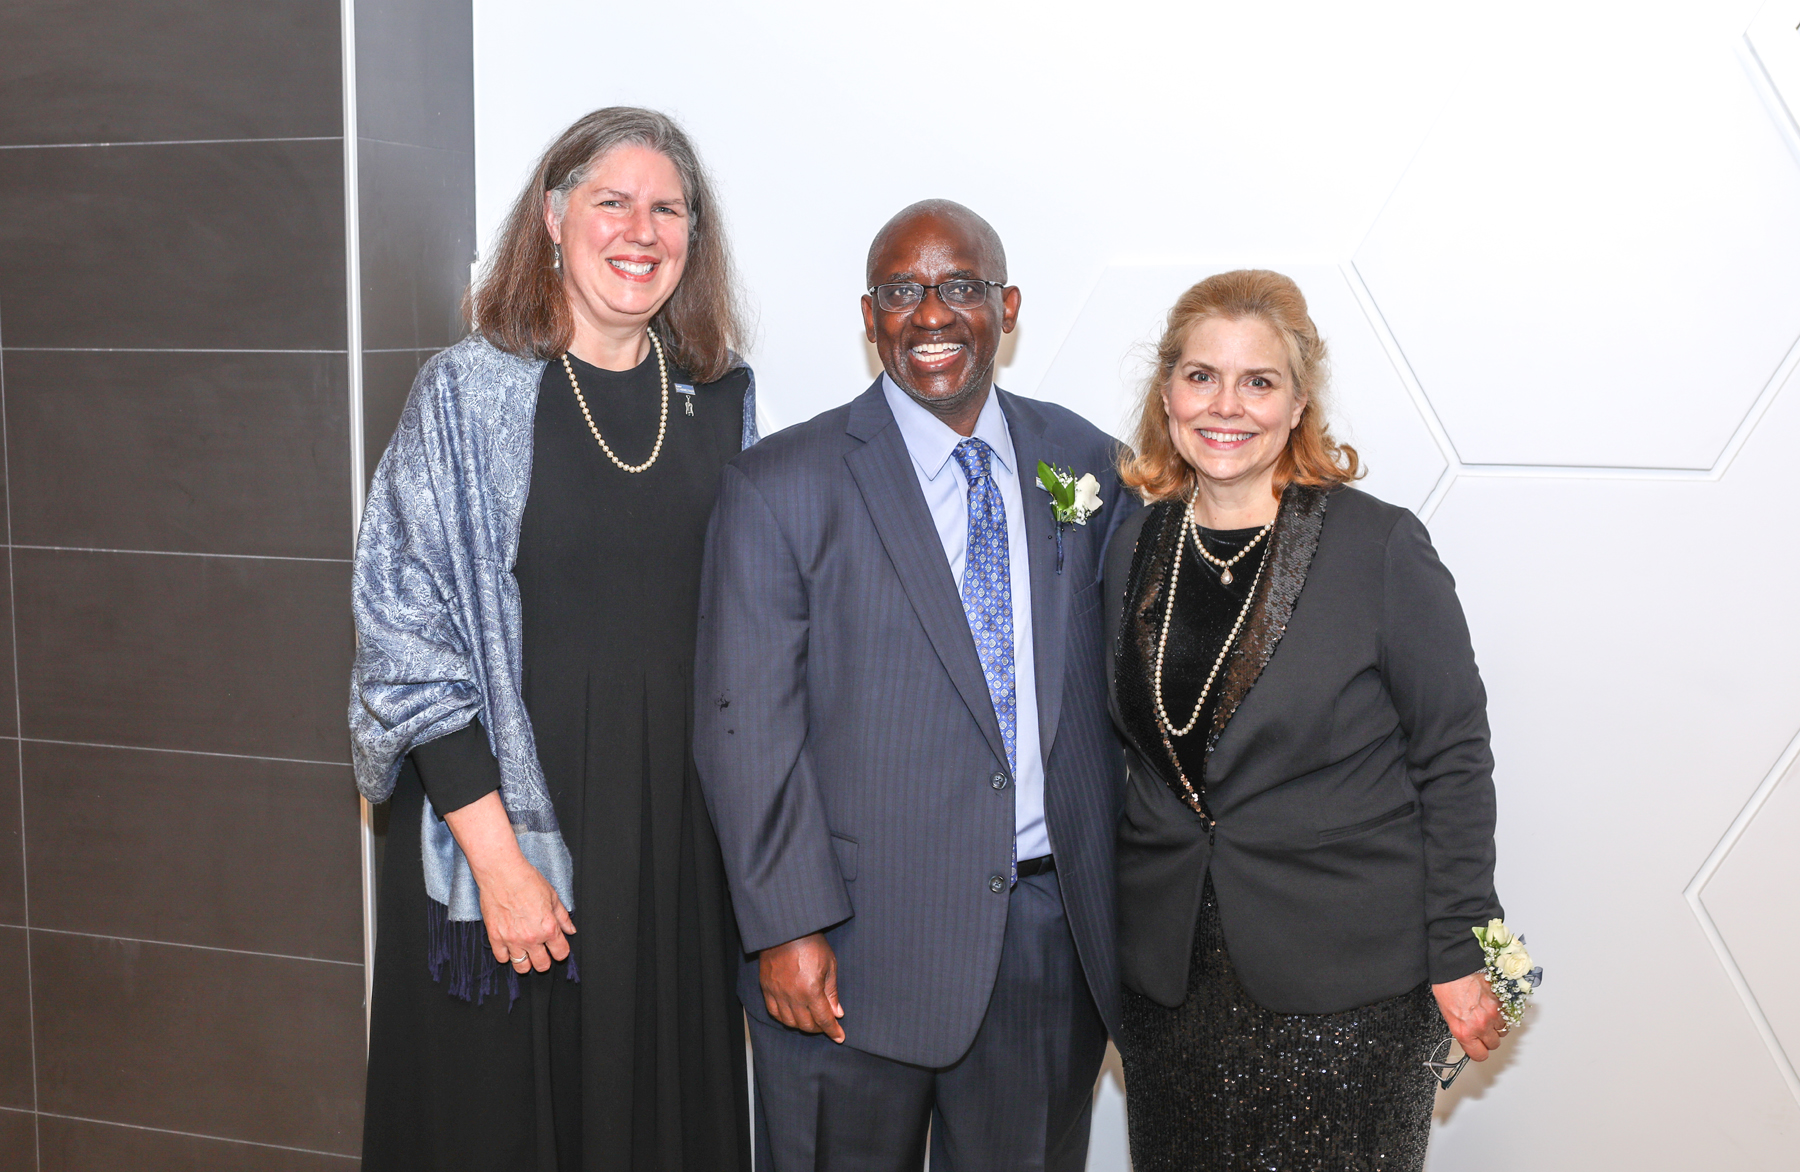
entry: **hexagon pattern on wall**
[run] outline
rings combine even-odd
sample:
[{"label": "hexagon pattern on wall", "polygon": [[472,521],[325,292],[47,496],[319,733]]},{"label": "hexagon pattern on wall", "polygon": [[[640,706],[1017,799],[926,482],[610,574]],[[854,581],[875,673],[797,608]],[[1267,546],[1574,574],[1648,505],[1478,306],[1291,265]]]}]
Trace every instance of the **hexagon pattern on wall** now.
[{"label": "hexagon pattern on wall", "polygon": [[[1587,68],[1587,46],[1538,46],[1508,74],[1475,80],[1430,136],[1353,259],[1464,464],[1712,469],[1800,333],[1800,165],[1729,46],[1696,53],[1692,45],[1615,45],[1603,72]],[[1742,296],[1745,265],[1763,268],[1756,297]]]},{"label": "hexagon pattern on wall", "polygon": [[[1363,452],[1373,470],[1364,487],[1427,517],[1459,476],[1717,478],[1800,361],[1800,284],[1783,276],[1800,271],[1800,136],[1800,71],[1800,0],[1772,0],[1746,38],[1786,111],[1773,111],[1724,52],[1675,81],[1666,71],[1623,94],[1557,88],[1478,95],[1433,134],[1351,262],[1279,266],[1300,284],[1333,351],[1333,429]],[[1800,737],[1796,737],[1684,893],[1792,1095],[1800,1101],[1800,1003],[1786,993],[1800,964],[1800,936],[1782,929],[1800,915]],[[1097,388],[1111,388],[1121,421],[1134,403],[1169,306],[1193,281],[1237,265],[1199,263],[1111,265],[1096,281],[1036,392],[1052,401],[1093,403]],[[1600,304],[1588,298],[1579,274],[1588,270],[1631,273],[1626,300]],[[1770,274],[1754,284],[1786,294],[1752,300],[1735,296],[1732,277],[1749,264]]]},{"label": "hexagon pattern on wall", "polygon": [[1782,101],[1796,128],[1800,128],[1800,0],[1770,0],[1757,14],[1746,34],[1746,39],[1764,72]]},{"label": "hexagon pattern on wall", "polygon": [[1795,1071],[1800,1054],[1800,1003],[1793,995],[1795,972],[1800,971],[1800,935],[1793,930],[1800,920],[1800,820],[1800,739],[1795,738],[1690,887],[1689,899],[1744,1000],[1787,1083],[1800,1097],[1800,1075]]},{"label": "hexagon pattern on wall", "polygon": [[[1279,265],[1302,288],[1315,321],[1330,348],[1331,382],[1329,391],[1333,432],[1339,439],[1356,447],[1370,473],[1358,486],[1383,499],[1419,510],[1445,473],[1447,461],[1341,270],[1329,264]],[[1100,421],[1119,428],[1136,402],[1170,307],[1181,293],[1205,276],[1242,266],[1198,263],[1183,265],[1113,265],[1102,271],[1034,394],[1039,397],[1068,404],[1093,401],[1098,387],[1118,403],[1118,421]]]}]

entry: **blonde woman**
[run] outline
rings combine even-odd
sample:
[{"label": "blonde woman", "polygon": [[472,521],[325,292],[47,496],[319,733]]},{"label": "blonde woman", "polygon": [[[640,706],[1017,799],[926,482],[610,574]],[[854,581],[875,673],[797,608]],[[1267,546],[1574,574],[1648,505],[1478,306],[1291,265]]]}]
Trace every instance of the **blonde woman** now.
[{"label": "blonde woman", "polygon": [[1498,1043],[1504,1021],[1481,975],[1485,960],[1471,929],[1502,915],[1492,882],[1494,802],[1484,693],[1452,581],[1413,514],[1348,487],[1359,471],[1355,451],[1332,440],[1324,419],[1325,347],[1292,280],[1270,271],[1215,275],[1187,291],[1171,310],[1121,479],[1148,502],[1111,540],[1104,569],[1113,720],[1128,748],[1128,777],[1117,848],[1125,1069],[1135,1171],[1261,1168],[1422,1168],[1435,1084],[1424,1063],[1448,1031],[1479,1061]]}]

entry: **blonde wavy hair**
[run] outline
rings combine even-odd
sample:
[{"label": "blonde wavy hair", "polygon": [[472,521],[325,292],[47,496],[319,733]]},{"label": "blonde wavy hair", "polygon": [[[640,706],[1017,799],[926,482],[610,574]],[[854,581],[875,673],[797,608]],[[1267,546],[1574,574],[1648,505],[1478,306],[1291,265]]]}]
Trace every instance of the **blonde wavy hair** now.
[{"label": "blonde wavy hair", "polygon": [[1355,449],[1332,438],[1325,420],[1328,361],[1326,346],[1309,314],[1305,298],[1296,284],[1285,275],[1267,270],[1239,270],[1211,276],[1188,289],[1171,308],[1138,409],[1132,450],[1120,454],[1120,479],[1148,503],[1188,496],[1197,485],[1198,473],[1174,448],[1163,397],[1191,332],[1203,319],[1257,319],[1273,329],[1284,345],[1296,391],[1304,400],[1303,412],[1274,468],[1273,491],[1277,499],[1291,482],[1317,488],[1345,484],[1364,475]]}]

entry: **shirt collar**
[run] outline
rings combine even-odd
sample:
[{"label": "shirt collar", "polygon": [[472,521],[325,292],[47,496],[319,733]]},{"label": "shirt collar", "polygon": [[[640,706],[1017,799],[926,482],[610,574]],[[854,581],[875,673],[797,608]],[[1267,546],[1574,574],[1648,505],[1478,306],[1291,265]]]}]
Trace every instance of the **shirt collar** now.
[{"label": "shirt collar", "polygon": [[[910,455],[927,481],[935,481],[950,460],[958,443],[964,439],[904,391],[884,372],[882,379],[883,392]],[[995,388],[991,388],[971,436],[981,439],[992,449],[995,457],[1008,472],[1016,476],[1016,458],[1005,416]]]}]

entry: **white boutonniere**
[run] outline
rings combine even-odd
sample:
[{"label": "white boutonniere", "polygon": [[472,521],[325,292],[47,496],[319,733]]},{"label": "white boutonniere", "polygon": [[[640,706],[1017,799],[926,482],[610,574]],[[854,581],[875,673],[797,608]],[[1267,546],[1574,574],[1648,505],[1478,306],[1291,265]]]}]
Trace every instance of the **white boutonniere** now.
[{"label": "white boutonniere", "polygon": [[1099,484],[1094,474],[1086,473],[1077,478],[1071,471],[1055,468],[1040,460],[1036,469],[1039,485],[1051,495],[1053,512],[1059,525],[1069,523],[1085,525],[1089,517],[1099,510],[1103,504],[1099,492]]},{"label": "white boutonniere", "polygon": [[1063,528],[1069,524],[1084,525],[1102,506],[1098,480],[1092,473],[1085,473],[1078,477],[1070,470],[1059,469],[1039,460],[1037,467],[1038,484],[1050,495],[1053,514],[1056,521],[1057,557],[1056,571],[1060,575],[1063,569]]}]

